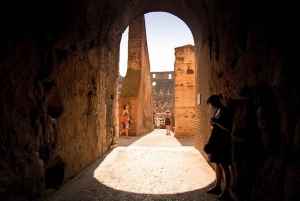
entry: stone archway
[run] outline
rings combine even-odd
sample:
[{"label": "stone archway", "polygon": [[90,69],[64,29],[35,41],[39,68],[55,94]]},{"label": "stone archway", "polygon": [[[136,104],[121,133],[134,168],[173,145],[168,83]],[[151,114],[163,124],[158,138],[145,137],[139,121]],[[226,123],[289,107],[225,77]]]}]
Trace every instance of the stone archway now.
[{"label": "stone archway", "polygon": [[[48,187],[58,187],[79,173],[99,157],[108,151],[113,134],[116,129],[117,106],[116,101],[116,84],[120,38],[121,34],[133,19],[147,12],[161,10],[172,13],[181,18],[188,19],[194,30],[199,29],[196,16],[183,1],[127,1],[123,4],[116,1],[96,1],[60,3],[56,1],[48,5],[39,4],[35,5],[27,4],[18,9],[11,3],[6,3],[3,19],[10,17],[13,27],[3,20],[4,31],[1,41],[3,53],[1,60],[1,104],[1,130],[4,131],[2,155],[3,164],[8,164],[1,174],[12,176],[7,178],[7,183],[2,191],[7,197],[20,196],[25,191],[24,180],[32,186],[30,191],[34,194]],[[18,194],[11,193],[14,186],[20,186]],[[25,170],[16,172],[15,164]],[[34,170],[35,174],[25,174]],[[201,32],[193,31],[196,35]]]},{"label": "stone archway", "polygon": [[[189,6],[192,6],[180,1],[136,1],[136,4],[130,4],[123,5],[123,8],[120,12],[116,17],[110,28],[110,34],[118,33],[121,39],[121,34],[126,28],[132,20],[133,21],[136,17],[149,12],[161,11],[170,13],[178,17],[185,22],[191,31],[195,42],[195,66],[199,69],[195,69],[195,77],[197,77],[195,85],[197,94],[201,91],[202,97],[208,97],[210,93],[208,79],[208,75],[204,75],[201,71],[208,72],[205,70],[206,66],[199,63],[201,60],[204,61],[201,57],[207,54],[203,53],[200,56],[199,52],[202,47],[203,36],[206,34],[204,30],[210,30],[207,28],[202,28],[209,25],[205,21],[198,16]],[[195,131],[200,137],[194,138],[197,140],[195,144],[197,149],[201,151],[205,141],[208,137],[206,130],[208,130],[208,126],[202,122],[207,122],[209,118],[203,117],[204,119],[200,122],[199,118],[195,120],[196,124],[196,128],[202,128]],[[197,113],[203,105],[198,105],[195,109]],[[207,11],[203,7],[203,16]],[[205,106],[200,111],[207,110]],[[205,77],[203,80],[201,76]],[[197,100],[191,100],[195,102]]]}]

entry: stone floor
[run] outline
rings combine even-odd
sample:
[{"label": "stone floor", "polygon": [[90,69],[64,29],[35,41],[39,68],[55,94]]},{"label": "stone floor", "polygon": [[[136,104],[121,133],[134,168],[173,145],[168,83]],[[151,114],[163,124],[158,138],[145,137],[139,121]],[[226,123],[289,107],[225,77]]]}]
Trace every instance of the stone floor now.
[{"label": "stone floor", "polygon": [[109,151],[94,163],[87,168],[80,174],[58,190],[50,193],[42,200],[53,201],[155,201],[191,201],[195,200],[200,201],[210,201],[217,200],[217,195],[212,195],[205,193],[206,189],[213,186],[215,177],[214,171],[207,163],[201,154],[194,147],[194,138],[176,138],[172,135],[166,135],[166,129],[160,129],[144,135],[131,137],[131,139],[126,139],[124,135],[121,136],[117,146]]}]

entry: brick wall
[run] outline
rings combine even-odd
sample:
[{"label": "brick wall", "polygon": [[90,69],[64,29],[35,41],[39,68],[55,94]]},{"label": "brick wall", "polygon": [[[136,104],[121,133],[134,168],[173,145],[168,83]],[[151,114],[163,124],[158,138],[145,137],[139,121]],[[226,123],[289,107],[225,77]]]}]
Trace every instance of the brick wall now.
[{"label": "brick wall", "polygon": [[[144,15],[134,20],[129,26],[128,54],[128,64],[126,76],[123,83],[119,100],[119,117],[122,113],[124,104],[129,104],[130,109],[129,110],[134,123],[131,124],[129,132],[129,135],[139,135],[153,130],[153,126],[152,122],[153,116],[153,105],[152,86],[150,76],[150,64],[149,60],[146,36],[145,24]],[[120,118],[120,123],[121,127],[120,130],[122,130],[122,123]]]},{"label": "brick wall", "polygon": [[175,75],[174,79],[175,91],[175,123],[176,121],[175,128],[175,137],[180,137],[195,136],[195,57],[194,46],[190,45],[175,48]]}]

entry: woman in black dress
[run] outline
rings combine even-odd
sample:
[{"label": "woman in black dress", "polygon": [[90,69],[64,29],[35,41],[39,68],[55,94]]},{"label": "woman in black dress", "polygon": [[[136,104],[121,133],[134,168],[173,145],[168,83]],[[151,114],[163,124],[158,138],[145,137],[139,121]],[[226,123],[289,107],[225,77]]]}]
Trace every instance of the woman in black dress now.
[{"label": "woman in black dress", "polygon": [[[218,198],[220,200],[230,199],[229,185],[230,183],[230,171],[229,167],[231,164],[231,151],[232,147],[231,140],[231,133],[233,117],[232,111],[227,107],[222,104],[220,100],[222,97],[221,93],[220,95],[213,95],[208,98],[207,104],[212,107],[215,111],[214,115],[210,122],[212,129],[211,135],[207,143],[204,148],[204,150],[209,156],[209,161],[216,164],[216,181],[215,186],[207,191],[207,193],[214,194],[220,194]],[[223,176],[225,182],[224,191],[221,190],[221,182]]]},{"label": "woman in black dress", "polygon": [[167,133],[166,135],[170,135],[171,125],[171,115],[169,110],[166,111],[165,121],[165,125]]}]

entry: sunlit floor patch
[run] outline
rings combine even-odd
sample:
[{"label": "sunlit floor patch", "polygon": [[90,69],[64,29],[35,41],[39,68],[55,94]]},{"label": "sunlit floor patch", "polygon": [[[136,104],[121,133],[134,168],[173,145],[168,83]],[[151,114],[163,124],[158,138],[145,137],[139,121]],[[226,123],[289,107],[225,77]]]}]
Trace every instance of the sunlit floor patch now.
[{"label": "sunlit floor patch", "polygon": [[118,146],[105,154],[79,174],[55,192],[47,199],[43,199],[43,201],[92,201],[97,200],[106,201],[123,201],[128,200],[132,201],[149,200],[176,200],[180,201],[193,200],[214,200],[216,195],[206,194],[206,188],[214,186],[215,173],[198,150],[193,147],[194,139],[190,138],[182,139],[175,138],[174,135],[165,135],[165,130],[156,130],[148,134],[130,137],[132,139],[127,139],[123,135],[119,140]]},{"label": "sunlit floor patch", "polygon": [[102,184],[118,190],[136,193],[159,194],[172,194],[185,192],[203,188],[207,186],[213,182],[215,173],[207,164],[205,166],[205,160],[201,154],[196,150],[192,148],[187,148],[183,149],[174,147],[168,148],[165,147],[161,148],[146,148],[132,147],[128,148],[118,147],[112,151],[109,155],[94,171],[94,178],[98,180]]}]

